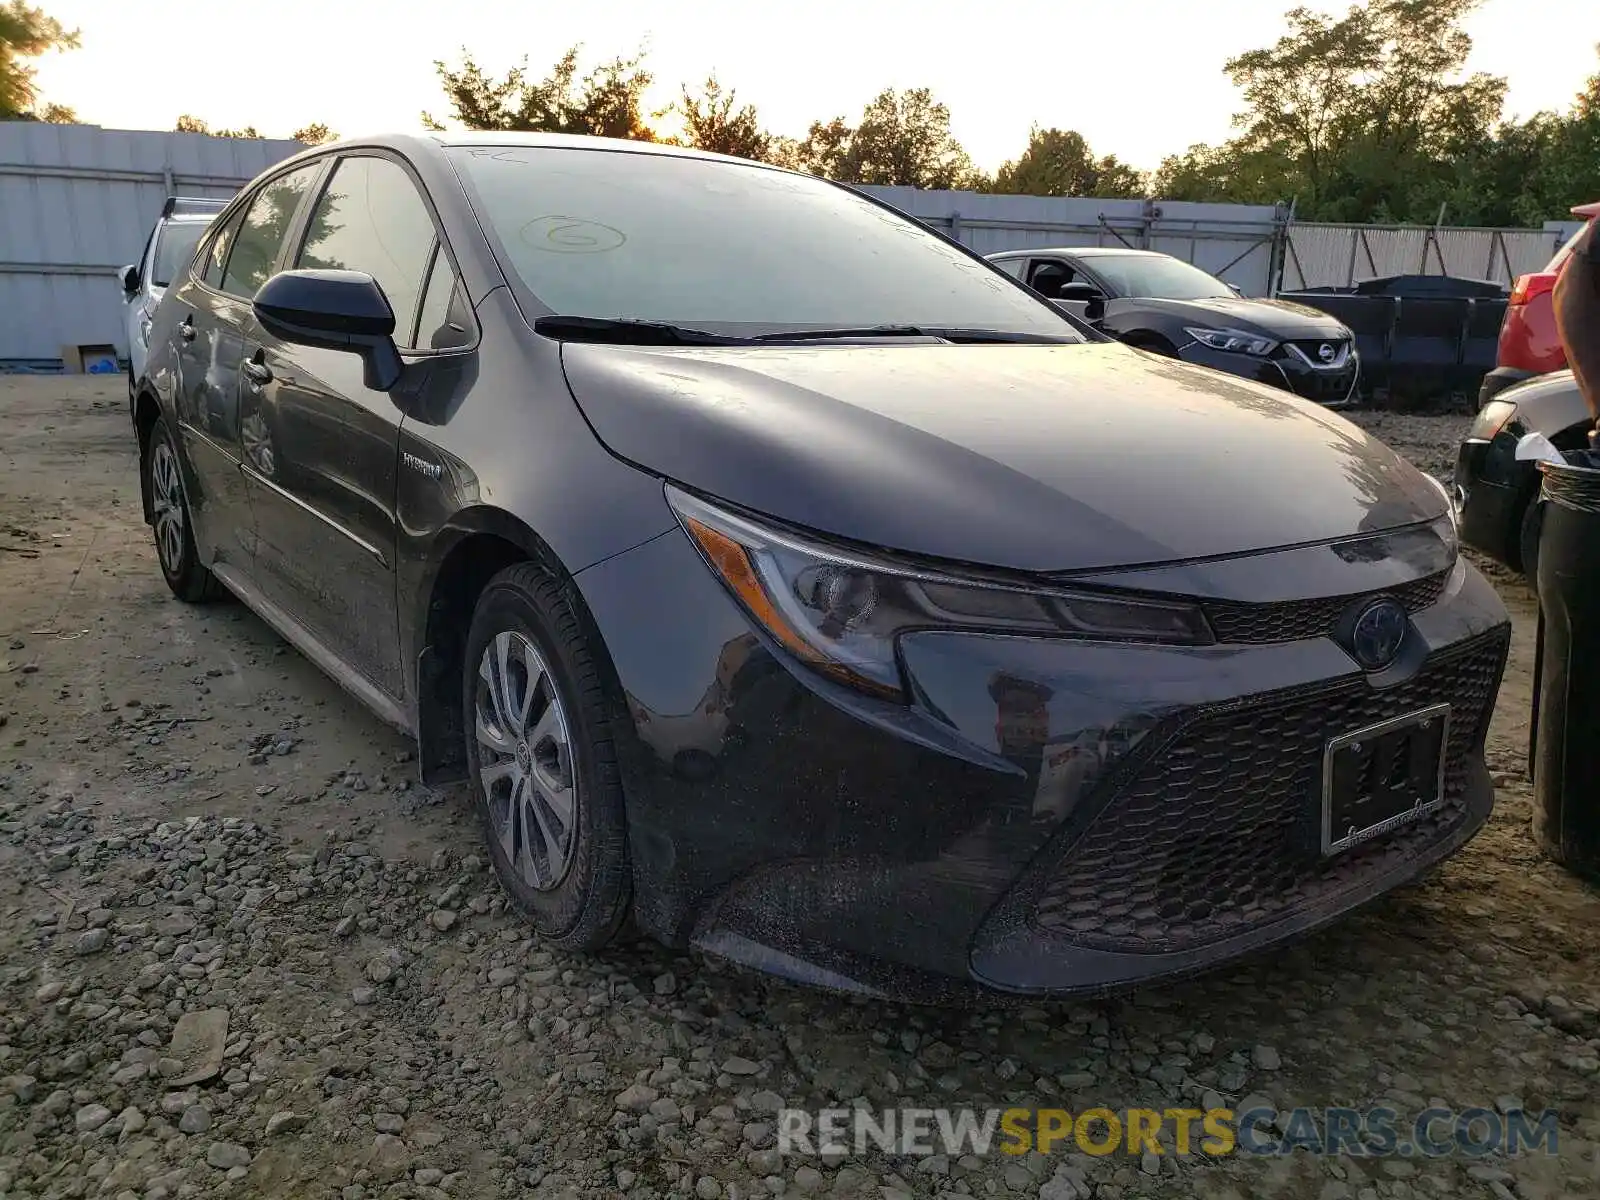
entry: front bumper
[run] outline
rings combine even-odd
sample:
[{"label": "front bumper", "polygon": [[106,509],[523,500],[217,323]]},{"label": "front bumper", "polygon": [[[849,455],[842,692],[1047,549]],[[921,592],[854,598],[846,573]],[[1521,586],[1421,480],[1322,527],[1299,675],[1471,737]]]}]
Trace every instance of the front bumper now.
[{"label": "front bumper", "polygon": [[1198,342],[1193,342],[1179,350],[1178,356],[1184,361],[1209,367],[1286,390],[1330,408],[1347,407],[1358,399],[1360,360],[1353,347],[1341,365],[1335,368],[1314,367],[1286,349],[1281,349],[1270,358],[1215,350]]},{"label": "front bumper", "polygon": [[[1424,871],[1470,838],[1494,802],[1481,750],[1508,643],[1505,613],[1493,591],[1468,565],[1394,589],[1415,611],[1400,662],[1367,677],[1326,633],[1345,603],[1290,597],[1259,605],[1225,593],[1240,580],[1221,567],[1196,569],[1189,594],[1210,594],[1230,645],[1178,648],[950,633],[912,634],[901,643],[913,704],[885,703],[836,686],[793,664],[750,624],[677,531],[580,573],[578,583],[611,653],[633,720],[622,754],[635,878],[635,919],[647,932],[811,984],[926,1002],[985,992],[1033,995],[1093,991],[1192,972],[1305,931]],[[1443,699],[1455,705],[1445,807],[1437,814],[1335,859],[1322,860],[1311,833],[1320,815],[1316,775],[1327,738]],[[1398,557],[1351,566],[1366,583],[1404,569]],[[1248,567],[1254,579],[1284,575],[1259,558]]]}]

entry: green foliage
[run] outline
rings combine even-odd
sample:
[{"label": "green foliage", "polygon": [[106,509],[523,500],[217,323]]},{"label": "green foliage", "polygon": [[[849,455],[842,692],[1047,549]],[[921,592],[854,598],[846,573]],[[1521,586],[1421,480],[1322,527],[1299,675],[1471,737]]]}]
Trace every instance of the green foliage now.
[{"label": "green foliage", "polygon": [[294,131],[291,135],[293,139],[309,145],[320,145],[337,140],[339,135],[324,122],[314,122]]},{"label": "green foliage", "polygon": [[904,90],[887,89],[866,106],[859,123],[853,127],[842,117],[813,123],[806,138],[794,147],[794,163],[801,169],[839,181],[864,184],[900,185],[937,189],[969,187],[982,181],[966,152],[951,134],[949,110],[926,88]]},{"label": "green foliage", "polygon": [[1110,155],[1096,159],[1082,135],[1074,131],[1033,126],[1026,149],[1017,159],[1004,163],[987,189],[999,193],[1045,196],[1086,196],[1108,198],[1132,197],[1145,195],[1144,174]]},{"label": "green foliage", "polygon": [[756,110],[752,105],[737,106],[734,89],[724,89],[713,74],[706,79],[698,94],[692,94],[687,85],[682,87],[679,108],[683,121],[686,144],[700,149],[760,161],[768,160],[774,150],[774,137],[762,129]]},{"label": "green foliage", "polygon": [[1567,114],[1543,113],[1523,123],[1502,121],[1505,80],[1484,74],[1461,74],[1472,44],[1460,24],[1478,0],[1367,0],[1338,18],[1300,7],[1288,13],[1290,32],[1272,46],[1244,53],[1225,64],[1246,105],[1235,119],[1239,134],[1219,146],[1198,146],[1165,160],[1153,179],[1153,194],[1172,199],[1273,203],[1293,200],[1301,220],[1433,223],[1442,209],[1451,224],[1532,224],[1564,216],[1572,204],[1600,196],[1600,123],[1591,116],[1600,102],[1600,74]]},{"label": "green foliage", "polygon": [[52,49],[76,48],[79,44],[78,32],[65,29],[58,21],[22,0],[0,0],[0,120],[29,119],[69,124],[75,117],[71,110],[59,105],[48,105],[37,113],[32,111],[37,98],[34,69],[22,60],[37,57]]},{"label": "green foliage", "polygon": [[[656,140],[643,111],[643,96],[654,78],[642,66],[643,54],[610,60],[580,77],[578,71],[579,46],[574,46],[558,59],[548,76],[534,83],[527,76],[526,59],[499,81],[487,75],[463,49],[461,66],[453,69],[442,62],[434,63],[455,119],[471,130],[532,131],[579,134],[649,141]],[[443,125],[425,111],[421,117],[427,128],[440,129]]]},{"label": "green foliage", "polygon": [[218,137],[245,139],[260,139],[264,137],[252,124],[238,129],[211,129],[206,120],[189,114],[183,114],[178,117],[174,127],[175,132],[195,133]]}]

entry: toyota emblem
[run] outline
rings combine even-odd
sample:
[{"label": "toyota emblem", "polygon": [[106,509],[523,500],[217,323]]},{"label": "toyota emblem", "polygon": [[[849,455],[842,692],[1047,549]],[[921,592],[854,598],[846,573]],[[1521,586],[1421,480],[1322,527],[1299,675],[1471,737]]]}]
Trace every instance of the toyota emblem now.
[{"label": "toyota emblem", "polygon": [[1398,654],[1409,624],[1405,609],[1391,597],[1380,597],[1368,603],[1356,612],[1348,627],[1348,649],[1359,664],[1370,672],[1390,666]]},{"label": "toyota emblem", "polygon": [[1336,356],[1337,351],[1333,344],[1325,342],[1319,346],[1318,352],[1318,356],[1321,361],[1325,363],[1331,363]]}]

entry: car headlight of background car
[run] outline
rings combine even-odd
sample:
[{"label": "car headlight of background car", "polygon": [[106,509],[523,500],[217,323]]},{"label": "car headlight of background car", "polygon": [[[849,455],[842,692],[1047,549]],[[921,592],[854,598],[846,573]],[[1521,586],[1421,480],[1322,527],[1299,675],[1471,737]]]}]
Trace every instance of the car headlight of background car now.
[{"label": "car headlight of background car", "polygon": [[1205,644],[1214,640],[1198,606],[1179,602],[1127,598],[1053,589],[1034,589],[922,570],[845,551],[733,513],[669,486],[666,493],[682,524],[710,566],[754,620],[791,653],[818,670],[868,692],[900,698],[903,694],[895,654],[896,637],[914,629],[966,629],[1120,641]]},{"label": "car headlight of background car", "polygon": [[1199,343],[1216,350],[1262,356],[1270,354],[1277,346],[1277,342],[1270,338],[1240,330],[1186,327],[1185,332]]},{"label": "car headlight of background car", "polygon": [[1479,410],[1467,434],[1467,440],[1491,441],[1504,427],[1516,412],[1516,402],[1496,399],[1490,401]]}]

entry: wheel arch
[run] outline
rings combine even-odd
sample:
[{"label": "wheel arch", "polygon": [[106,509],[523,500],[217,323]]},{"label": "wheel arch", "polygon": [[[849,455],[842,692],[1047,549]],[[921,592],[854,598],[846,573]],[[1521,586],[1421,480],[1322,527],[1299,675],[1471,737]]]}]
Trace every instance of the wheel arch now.
[{"label": "wheel arch", "polygon": [[152,504],[143,468],[151,431],[162,415],[160,404],[153,390],[146,384],[136,392],[133,402],[132,419],[137,441],[140,467],[142,517],[145,523],[150,524],[153,518]]},{"label": "wheel arch", "polygon": [[609,687],[618,688],[615,671],[598,629],[566,564],[537,532],[512,513],[490,506],[476,506],[457,513],[430,541],[418,587],[407,609],[411,628],[417,632],[414,644],[417,743],[421,778],[429,784],[465,779],[464,727],[459,703],[467,633],[480,595],[494,577],[511,565],[530,561],[560,582],[572,607],[579,616]]}]

